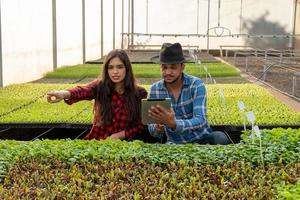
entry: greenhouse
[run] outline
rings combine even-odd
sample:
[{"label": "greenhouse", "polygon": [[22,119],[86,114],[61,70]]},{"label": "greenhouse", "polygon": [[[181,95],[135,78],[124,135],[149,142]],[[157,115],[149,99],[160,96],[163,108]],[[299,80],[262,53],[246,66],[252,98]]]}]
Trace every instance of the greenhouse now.
[{"label": "greenhouse", "polygon": [[0,1],[0,199],[226,199],[300,199],[300,0],[185,0],[71,0]]}]

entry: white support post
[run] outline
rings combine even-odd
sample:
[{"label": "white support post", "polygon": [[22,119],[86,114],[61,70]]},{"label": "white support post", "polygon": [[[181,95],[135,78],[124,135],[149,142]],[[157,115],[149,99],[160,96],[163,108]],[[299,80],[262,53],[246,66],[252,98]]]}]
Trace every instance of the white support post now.
[{"label": "white support post", "polygon": [[226,49],[226,60],[228,60],[228,49]]},{"label": "white support post", "polygon": [[56,13],[56,0],[52,0],[52,46],[53,50],[52,48],[53,58],[53,70],[57,69],[57,21],[56,16],[57,18]]},{"label": "white support post", "polygon": [[245,63],[246,67],[245,71],[248,72],[248,57],[246,55],[245,59]]},{"label": "white support post", "polygon": [[82,0],[82,63],[85,64],[86,60],[86,28],[85,17],[86,19],[85,14],[85,0]]},{"label": "white support post", "polygon": [[263,80],[264,82],[266,78],[266,74],[267,72],[266,73],[267,68],[265,64],[264,66],[263,71]]},{"label": "white support post", "polygon": [[296,90],[297,82],[296,84],[297,77],[300,77],[300,72],[295,72],[293,78],[292,91],[292,95],[295,96],[296,94]]},{"label": "white support post", "polygon": [[295,92],[296,80],[296,76],[293,76],[293,80],[292,89],[292,95],[295,96]]}]

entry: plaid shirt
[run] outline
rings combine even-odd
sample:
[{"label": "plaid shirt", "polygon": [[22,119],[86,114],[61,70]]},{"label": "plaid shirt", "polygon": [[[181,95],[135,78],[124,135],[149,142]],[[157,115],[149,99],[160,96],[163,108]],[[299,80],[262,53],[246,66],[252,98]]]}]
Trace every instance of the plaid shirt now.
[{"label": "plaid shirt", "polygon": [[[166,127],[165,131],[167,138],[167,142],[175,143],[179,144],[196,142],[202,139],[205,134],[210,134],[212,130],[208,124],[206,110],[206,91],[205,87],[203,83],[199,78],[183,74],[183,84],[182,88],[181,93],[177,101],[175,99],[173,95],[169,93],[165,85],[163,80],[153,84],[150,91],[150,97],[155,99],[160,98],[171,98],[172,106],[176,116],[176,130]],[[161,137],[161,134],[156,133],[155,124],[150,124],[148,127],[149,132],[154,136]]]},{"label": "plaid shirt", "polygon": [[[100,102],[96,98],[99,84],[99,80],[96,80],[85,86],[78,86],[74,88],[67,90],[71,92],[71,98],[64,101],[70,105],[77,102],[81,100],[90,100],[95,99],[95,103],[94,108],[95,106],[94,121],[93,126],[89,134],[84,139],[93,139],[100,140],[105,139],[109,136],[115,133],[125,130],[125,135],[126,139],[130,139],[137,134],[141,133],[145,126],[141,122],[141,120],[135,121],[127,121],[128,113],[126,109],[126,94],[119,94],[116,92],[113,93],[112,100],[112,110],[113,108],[112,123],[109,125],[101,125],[101,117],[99,111]],[[140,99],[147,97],[147,92],[143,87],[138,87],[138,92]]]}]

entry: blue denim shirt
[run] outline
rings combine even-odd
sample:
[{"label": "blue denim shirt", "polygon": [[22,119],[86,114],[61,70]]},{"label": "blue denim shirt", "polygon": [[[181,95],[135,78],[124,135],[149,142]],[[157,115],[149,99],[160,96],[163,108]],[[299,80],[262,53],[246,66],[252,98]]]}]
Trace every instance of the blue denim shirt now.
[{"label": "blue denim shirt", "polygon": [[[167,138],[167,143],[175,143],[179,144],[196,142],[202,139],[205,134],[210,134],[212,131],[209,125],[207,120],[206,103],[206,90],[204,84],[200,79],[196,77],[183,74],[183,84],[181,92],[177,102],[173,95],[169,93],[165,85],[163,80],[158,81],[151,86],[150,93],[149,97],[154,99],[161,98],[171,98],[172,106],[176,116],[176,129],[165,127],[165,131]],[[157,133],[155,128],[155,124],[149,124],[148,127],[150,134],[156,137],[161,137],[162,135]]]}]

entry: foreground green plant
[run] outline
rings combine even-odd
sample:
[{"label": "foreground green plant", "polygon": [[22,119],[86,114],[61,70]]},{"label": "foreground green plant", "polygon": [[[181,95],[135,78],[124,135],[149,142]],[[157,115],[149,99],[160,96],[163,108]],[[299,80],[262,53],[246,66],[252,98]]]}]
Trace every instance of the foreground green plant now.
[{"label": "foreground green plant", "polygon": [[[260,166],[260,151],[258,143],[249,143],[247,138],[239,144],[231,145],[201,145],[197,144],[177,145],[153,144],[149,144],[138,141],[131,142],[107,140],[103,141],[67,140],[48,140],[27,142],[9,141],[0,141],[0,180],[2,180],[10,167],[21,157],[48,158],[53,158],[61,160],[68,163],[77,163],[85,160],[90,161],[100,159],[117,161],[132,160],[130,161],[141,160],[160,165],[163,165],[172,162],[177,162],[186,161],[195,163],[199,165],[211,164],[212,165],[219,165],[236,162],[243,162],[250,163],[256,166]],[[263,144],[262,148],[265,164],[282,164],[287,165],[291,163],[300,163],[300,150],[299,145],[300,141],[299,134],[300,130],[287,130],[281,129],[286,133],[293,136],[291,141],[287,140],[270,141],[263,139]],[[262,130],[263,138],[268,138],[273,132],[266,130]],[[274,129],[274,133],[281,131]]]},{"label": "foreground green plant", "polygon": [[295,184],[291,184],[284,182],[279,183],[275,185],[278,194],[278,198],[281,199],[286,199],[291,200],[295,199],[296,200],[300,199],[300,175],[299,177],[300,172],[298,172],[297,177],[298,175],[298,179],[296,183]]}]

